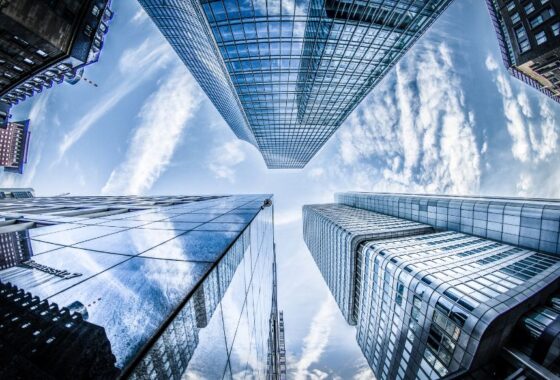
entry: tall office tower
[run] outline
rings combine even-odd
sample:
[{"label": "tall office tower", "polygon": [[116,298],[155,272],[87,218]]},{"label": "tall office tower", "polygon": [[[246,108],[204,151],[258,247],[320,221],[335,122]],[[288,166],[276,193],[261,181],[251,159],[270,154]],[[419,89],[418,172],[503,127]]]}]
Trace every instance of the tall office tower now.
[{"label": "tall office tower", "polygon": [[18,0],[0,2],[0,104],[0,125],[6,122],[9,116],[9,107],[57,83],[65,81],[73,84],[79,81],[84,67],[97,61],[103,44],[104,36],[108,29],[108,22],[113,16],[109,8],[110,0],[74,0],[52,1]]},{"label": "tall office tower", "polygon": [[[557,327],[560,320],[560,250],[558,246],[558,232],[560,228],[560,202],[551,200],[425,196],[393,194],[343,193],[336,196],[337,204],[304,206],[304,237],[314,259],[342,312],[350,323],[356,325],[358,342],[377,379],[488,378],[554,378],[560,374],[559,360],[560,346]],[[333,278],[345,286],[333,286]]]},{"label": "tall office tower", "polygon": [[503,61],[510,74],[542,92],[556,101],[560,103],[560,0],[531,0],[527,1],[515,0],[486,0],[492,21],[497,35]]},{"label": "tall office tower", "polygon": [[342,205],[332,204],[324,205],[311,205],[303,207],[304,231],[304,239],[313,257],[342,313],[349,324],[355,324],[355,297],[357,284],[355,267],[357,247],[364,241],[421,234],[433,231],[430,226]]},{"label": "tall office tower", "polygon": [[359,103],[377,84],[451,2],[451,0],[374,0],[366,2],[330,0],[263,1],[243,0],[238,2],[226,0],[183,1],[139,0],[144,8],[199,83],[210,99],[238,137],[256,146],[261,151],[268,168],[303,168]]},{"label": "tall office tower", "polygon": [[272,264],[274,266],[272,282],[273,289],[272,308],[269,320],[268,354],[267,361],[267,374],[266,378],[269,380],[286,380],[286,363],[285,340],[285,334],[283,316],[283,312],[278,310],[277,291],[277,282],[276,261]]},{"label": "tall office tower", "polygon": [[23,174],[23,167],[27,160],[28,147],[30,138],[29,125],[29,120],[18,122],[8,122],[4,127],[0,126],[0,166],[4,166],[4,171],[7,172]]},{"label": "tall office tower", "polygon": [[274,251],[271,195],[238,195],[234,196],[90,197],[0,198],[0,234],[19,232],[18,238],[29,248],[28,257],[0,271],[0,378],[42,377],[47,378],[182,378],[230,378],[245,375],[265,379],[267,371],[269,317],[276,307],[273,303]]}]

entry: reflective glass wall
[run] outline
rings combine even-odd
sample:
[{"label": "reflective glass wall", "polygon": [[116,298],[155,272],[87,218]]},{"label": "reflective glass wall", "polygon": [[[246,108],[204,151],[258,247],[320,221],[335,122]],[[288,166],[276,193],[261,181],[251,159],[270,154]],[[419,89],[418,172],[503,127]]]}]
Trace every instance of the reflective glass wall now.
[{"label": "reflective glass wall", "polygon": [[[198,46],[182,31],[196,20],[213,38],[245,115],[250,129],[269,168],[302,168],[309,161],[359,103],[384,76],[451,2],[451,0],[373,0],[369,2],[324,0],[200,0],[201,8],[197,5],[188,5],[188,10],[178,1],[140,0],[147,12],[192,72],[213,71],[214,62],[206,68],[186,58],[191,51],[206,50],[208,43]],[[200,83],[216,105],[215,94]],[[234,131],[239,128],[226,119]],[[201,23],[199,17],[206,18],[207,24]]]},{"label": "reflective glass wall", "polygon": [[269,195],[249,196],[187,197],[73,197],[55,198],[7,199],[0,202],[0,254],[5,255],[0,272],[0,377],[15,378],[28,375],[25,368],[33,368],[33,375],[42,374],[58,378],[75,374],[79,377],[110,378],[127,375],[136,378],[229,378],[243,376],[265,378],[267,369],[269,326],[273,304],[274,249],[271,200]]}]

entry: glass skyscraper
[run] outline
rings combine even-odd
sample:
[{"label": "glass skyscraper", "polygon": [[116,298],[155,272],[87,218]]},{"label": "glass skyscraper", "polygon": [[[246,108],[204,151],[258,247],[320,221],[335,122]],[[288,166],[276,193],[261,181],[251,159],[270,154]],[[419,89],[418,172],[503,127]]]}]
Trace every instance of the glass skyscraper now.
[{"label": "glass skyscraper", "polygon": [[142,5],[238,137],[256,146],[261,152],[269,168],[303,168],[359,103],[385,75],[451,2],[451,0],[371,0],[366,2],[354,0],[275,0],[271,1],[235,0],[139,0]]},{"label": "glass skyscraper", "polygon": [[238,195],[230,196],[98,197],[58,197],[0,198],[0,252],[3,256],[0,273],[0,378],[113,378],[152,379],[266,377],[269,370],[269,356],[281,357],[271,350],[281,345],[270,345],[270,319],[277,314],[275,279],[275,260],[272,219],[273,209],[270,195]]},{"label": "glass skyscraper", "polygon": [[[560,251],[557,244],[560,221],[560,202],[552,200],[426,196],[395,194],[341,193],[336,196],[337,204],[303,206],[304,238],[314,259],[342,312],[350,323],[356,325],[358,342],[377,379],[490,378],[553,378],[560,373],[558,362],[560,350],[557,327],[560,322]],[[532,240],[527,240],[527,228],[535,230]]]}]

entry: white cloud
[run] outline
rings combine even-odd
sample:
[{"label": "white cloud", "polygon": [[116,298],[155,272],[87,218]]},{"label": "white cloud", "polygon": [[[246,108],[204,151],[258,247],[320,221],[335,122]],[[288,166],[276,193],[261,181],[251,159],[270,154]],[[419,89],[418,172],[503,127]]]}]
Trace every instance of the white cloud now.
[{"label": "white cloud", "polygon": [[357,372],[352,379],[357,380],[368,380],[373,379],[375,378],[370,367],[368,366],[362,366]]},{"label": "white cloud", "polygon": [[148,16],[147,14],[142,7],[139,7],[135,14],[133,16],[130,20],[130,23],[136,25],[137,25],[141,24],[147,20],[148,20]]},{"label": "white cloud", "polygon": [[302,212],[301,208],[293,209],[292,210],[282,211],[275,212],[274,223],[276,227],[284,226],[301,221],[302,216]]},{"label": "white cloud", "polygon": [[461,80],[454,70],[455,65],[450,50],[446,44],[424,41],[420,47],[409,52],[389,77],[368,96],[342,127],[338,134],[340,164],[332,168],[338,181],[343,178],[347,187],[358,190],[470,193],[478,191],[480,180],[480,152],[475,135],[475,116],[465,103]]},{"label": "white cloud", "polygon": [[485,62],[487,69],[491,71],[496,70],[498,70],[499,66],[495,59],[493,55],[489,54],[486,59]]},{"label": "white cloud", "polygon": [[295,365],[296,369],[294,379],[325,379],[327,375],[320,371],[309,368],[320,359],[328,343],[334,319],[334,313],[338,310],[330,297],[327,297],[320,307],[310,324],[310,329],[307,335],[303,340],[303,347],[299,360]]},{"label": "white cloud", "polygon": [[511,152],[516,159],[522,163],[539,162],[553,157],[557,150],[559,134],[555,115],[550,106],[551,101],[544,95],[538,97],[538,113],[534,112],[534,106],[526,92],[525,85],[520,82],[516,86],[519,90],[512,88],[512,79],[503,71],[498,70],[498,66],[490,63],[494,60],[490,54],[485,61],[488,70],[494,73],[496,86],[502,98],[507,130],[512,140]]},{"label": "white cloud", "polygon": [[101,191],[105,194],[141,194],[148,191],[159,177],[166,169],[186,127],[188,122],[197,110],[201,97],[201,93],[193,78],[182,66],[178,66],[168,74],[166,81],[161,84],[158,90],[147,99],[140,112],[140,125],[135,129],[124,161],[112,171],[110,177]]},{"label": "white cloud", "polygon": [[112,109],[123,99],[134,90],[145,80],[149,78],[153,73],[166,65],[173,56],[173,52],[167,43],[162,43],[157,39],[146,39],[139,46],[125,50],[118,63],[119,71],[118,75],[123,78],[108,94],[103,96],[100,102],[91,106],[91,111],[84,115],[76,122],[76,126],[68,132],[62,137],[62,141],[59,147],[59,161],[65,154],[95,123]]},{"label": "white cloud", "polygon": [[309,170],[309,175],[311,178],[315,178],[315,179],[323,177],[325,173],[325,170],[321,167],[317,167]]},{"label": "white cloud", "polygon": [[235,167],[245,160],[246,155],[243,149],[243,142],[240,140],[231,140],[212,150],[210,160],[208,164],[209,169],[213,172],[216,178],[221,178],[226,179],[233,183],[235,180]]}]

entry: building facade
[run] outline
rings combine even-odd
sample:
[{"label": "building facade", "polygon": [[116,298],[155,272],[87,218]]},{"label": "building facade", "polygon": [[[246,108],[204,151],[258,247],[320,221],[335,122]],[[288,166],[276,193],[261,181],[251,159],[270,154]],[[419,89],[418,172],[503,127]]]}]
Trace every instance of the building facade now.
[{"label": "building facade", "polygon": [[33,95],[64,81],[74,84],[80,80],[84,67],[98,60],[109,21],[112,17],[109,0],[72,0],[49,2],[28,0],[0,1],[0,101],[3,105],[0,109],[0,124],[7,122],[9,115],[9,106],[14,105]]},{"label": "building facade", "polygon": [[560,0],[531,0],[527,1],[515,0],[486,0],[492,22],[496,31],[503,61],[510,74],[540,91],[554,100],[560,103]]},{"label": "building facade", "polygon": [[276,262],[273,263],[274,268],[272,282],[273,280],[273,293],[272,308],[269,320],[268,354],[267,363],[267,372],[266,379],[271,380],[286,380],[286,361],[285,338],[285,330],[283,316],[283,312],[278,310],[277,287],[277,281]]},{"label": "building facade", "polygon": [[355,325],[355,297],[357,284],[355,267],[357,262],[356,253],[357,247],[364,241],[420,234],[434,231],[430,226],[393,217],[341,205],[333,204],[324,205],[309,205],[303,207],[304,229],[304,239],[322,275],[345,318],[349,324]]},{"label": "building facade", "polygon": [[[400,194],[341,193],[336,195],[337,204],[303,206],[304,238],[335,299],[349,323],[356,325],[358,343],[377,379],[473,378],[478,379],[505,378],[512,375],[538,379],[552,378],[559,375],[558,361],[560,345],[556,327],[560,321],[557,302],[560,291],[560,251],[540,241],[560,224],[560,203],[552,200],[453,197]],[[514,219],[513,210],[517,211],[518,230],[529,222],[541,232],[532,250],[518,232],[515,243],[503,233]],[[344,235],[357,235],[353,230],[368,230],[369,234],[351,246]],[[340,286],[333,286],[332,271],[337,271],[338,283],[345,284],[344,278],[350,278],[354,284],[343,289],[342,302]],[[393,220],[394,226],[374,222],[383,220]],[[408,223],[415,223],[416,227],[401,231]],[[343,263],[337,257],[352,258]],[[354,299],[349,310],[347,299]],[[376,237],[375,230],[386,234]],[[538,227],[535,222],[523,218],[538,219]],[[495,234],[500,224],[500,235]]]},{"label": "building facade", "polygon": [[28,147],[30,139],[29,124],[29,120],[18,122],[8,122],[4,127],[0,127],[0,166],[3,166],[5,172],[9,172],[23,174],[23,167],[27,160]]},{"label": "building facade", "polygon": [[[8,315],[10,323],[0,323],[1,378],[25,377],[31,367],[35,376],[41,374],[46,378],[66,377],[68,355],[76,356],[76,374],[85,372],[92,378],[128,377],[133,379],[228,378],[243,376],[266,378],[269,349],[269,318],[276,307],[272,280],[275,269],[272,217],[273,209],[270,195],[239,195],[235,196],[91,197],[8,198],[0,199],[0,235],[17,232],[17,238],[28,245],[28,257],[0,271],[0,307],[3,316]],[[99,345],[81,345],[87,330],[99,338]],[[47,318],[36,310],[35,303],[51,313]],[[21,300],[20,295],[34,301],[15,304],[10,300]]]},{"label": "building facade", "polygon": [[373,194],[354,192],[335,194],[337,202],[350,206],[428,224],[439,230],[448,230],[461,232],[550,254],[560,254],[559,237],[560,201],[548,199],[507,198],[493,197],[468,197],[377,193]]},{"label": "building facade", "polygon": [[426,0],[370,1],[366,4],[358,1],[324,1],[314,0],[261,2],[250,0],[235,2],[223,0],[212,1],[140,0],[144,8],[199,83],[210,99],[238,137],[256,146],[261,151],[268,168],[303,168],[359,103],[378,83],[451,2],[451,0]]}]

